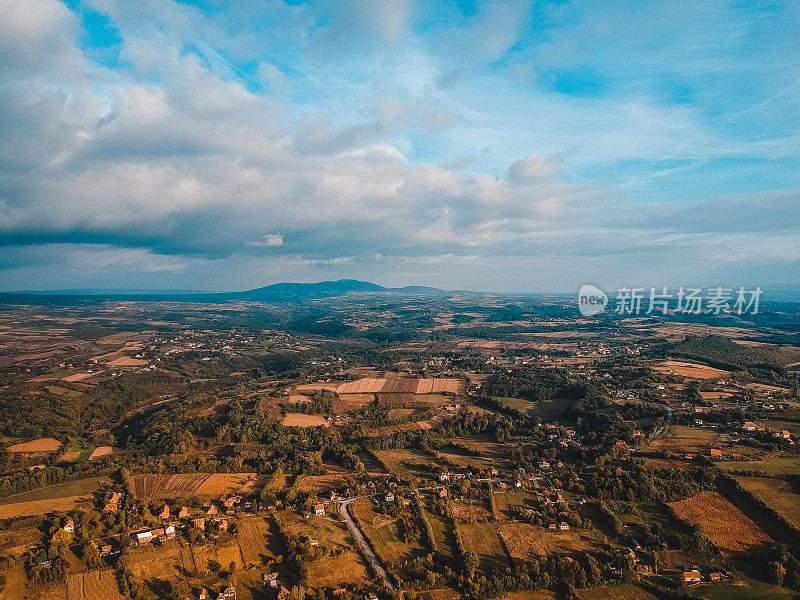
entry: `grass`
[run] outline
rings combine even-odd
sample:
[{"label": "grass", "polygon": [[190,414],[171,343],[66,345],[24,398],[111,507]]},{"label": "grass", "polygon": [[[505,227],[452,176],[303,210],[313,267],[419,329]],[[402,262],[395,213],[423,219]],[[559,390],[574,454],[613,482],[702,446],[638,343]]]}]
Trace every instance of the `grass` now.
[{"label": "grass", "polygon": [[734,477],[745,489],[764,502],[785,518],[800,530],[800,495],[796,494],[788,483],[780,479],[764,477]]},{"label": "grass", "polygon": [[779,432],[786,430],[796,436],[800,436],[800,423],[791,421],[771,420],[759,422],[761,425],[767,429],[772,431]]},{"label": "grass", "polygon": [[494,397],[494,399],[502,404],[508,408],[520,411],[525,412],[529,411],[534,406],[533,402],[528,400],[516,398],[502,397]]},{"label": "grass", "polygon": [[458,528],[461,534],[464,547],[476,553],[480,559],[481,569],[484,573],[490,573],[496,569],[504,569],[510,565],[503,550],[493,524],[489,523],[461,524]]},{"label": "grass", "polygon": [[53,485],[22,493],[13,495],[0,500],[0,506],[25,502],[41,500],[47,500],[75,496],[86,495],[98,489],[102,483],[112,481],[107,477],[94,477],[96,478],[83,479],[70,482]]},{"label": "grass", "polygon": [[540,417],[544,421],[559,421],[562,417],[565,410],[571,405],[573,400],[560,398],[549,401],[534,403],[533,402],[528,415]]},{"label": "grass", "polygon": [[739,582],[725,582],[713,584],[703,584],[690,588],[689,593],[694,596],[711,600],[788,600],[796,598],[796,593],[791,590],[756,581],[743,576]]},{"label": "grass", "polygon": [[786,457],[767,457],[763,460],[723,461],[717,463],[717,466],[721,469],[728,472],[737,471],[748,471],[758,473],[769,476],[775,476],[787,474],[800,474],[800,458]]}]

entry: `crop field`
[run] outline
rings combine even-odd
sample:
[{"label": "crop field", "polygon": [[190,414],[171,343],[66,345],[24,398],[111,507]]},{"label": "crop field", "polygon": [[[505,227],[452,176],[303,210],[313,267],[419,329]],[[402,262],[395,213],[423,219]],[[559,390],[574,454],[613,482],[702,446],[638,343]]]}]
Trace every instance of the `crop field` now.
[{"label": "crop field", "polygon": [[322,426],[328,427],[331,424],[321,415],[313,415],[301,413],[287,413],[283,420],[283,425],[289,427],[299,427],[304,428]]},{"label": "crop field", "polygon": [[74,509],[79,503],[88,505],[92,498],[92,493],[111,480],[105,477],[97,477],[49,486],[23,493],[10,496],[0,500],[0,519],[42,515],[54,512],[66,512]]},{"label": "crop field", "polygon": [[[676,425],[671,427],[662,435],[652,441],[646,448],[651,451],[679,454],[691,453],[700,454],[708,454],[709,448],[718,448],[723,449],[723,456],[727,455],[724,448],[732,446],[732,438],[716,430]],[[737,448],[737,453],[740,449],[744,452],[744,448]]]},{"label": "crop field", "polygon": [[210,475],[200,484],[194,495],[216,497],[230,493],[245,492],[251,491],[256,481],[256,473],[216,473]]},{"label": "crop field", "polygon": [[350,504],[350,509],[352,514],[376,551],[385,564],[389,564],[409,558],[421,552],[421,547],[417,544],[406,544],[400,538],[395,520],[374,512],[369,500],[363,499]]},{"label": "crop field", "polygon": [[132,476],[135,498],[143,500],[185,497],[194,495],[202,483],[208,478],[210,474],[198,473],[165,475],[155,474],[141,474]]},{"label": "crop field", "polygon": [[433,531],[437,550],[443,555],[448,556],[453,556],[455,551],[451,526],[441,519],[426,509],[425,508],[424,513]]},{"label": "crop field", "polygon": [[746,460],[724,461],[717,463],[720,469],[729,472],[736,472],[741,471],[759,473],[768,476],[793,475],[800,474],[800,458],[785,456],[773,456],[765,456],[763,460]]},{"label": "crop field", "polygon": [[755,477],[735,476],[740,485],[781,515],[800,530],[800,497],[787,482],[781,479],[765,477]]},{"label": "crop field", "polygon": [[199,473],[170,475],[142,474],[132,476],[136,498],[144,500],[185,497],[192,496],[220,496],[226,493],[247,490],[254,484],[256,475],[252,473],[209,474]]},{"label": "crop field", "polygon": [[307,520],[295,513],[289,511],[275,514],[276,519],[283,530],[291,535],[314,537],[324,546],[331,548],[339,548],[346,551],[353,550],[349,531],[343,523],[326,516],[319,517],[312,514]]},{"label": "crop field", "polygon": [[793,435],[800,436],[800,423],[791,421],[770,420],[768,421],[758,421],[762,426],[771,431],[780,432],[784,430],[788,431]]},{"label": "crop field", "polygon": [[245,518],[237,522],[237,540],[241,549],[241,554],[246,565],[260,565],[273,558],[274,555],[269,548],[271,540],[274,534],[270,530],[270,526],[262,516]]},{"label": "crop field", "polygon": [[91,461],[100,459],[110,455],[114,453],[114,449],[109,446],[102,446],[95,449],[87,459]]},{"label": "crop field", "polygon": [[652,368],[658,372],[677,375],[682,377],[694,379],[708,379],[726,377],[730,372],[718,369],[705,365],[694,363],[678,361],[671,361],[667,360],[659,363]]},{"label": "crop field", "polygon": [[78,573],[72,573],[68,575],[67,584],[67,600],[124,600],[124,598],[120,593],[115,572],[109,569]]},{"label": "crop field", "polygon": [[498,524],[498,531],[513,558],[520,560],[528,560],[533,554],[542,556],[556,553],[568,555],[583,552],[594,552],[601,547],[600,536],[593,530],[586,530],[573,528],[567,531],[553,531],[540,527],[523,523]]},{"label": "crop field", "polygon": [[459,379],[437,378],[425,378],[417,379],[397,377],[391,378],[364,378],[341,384],[336,390],[338,394],[365,394],[388,393],[431,394],[459,394],[464,392],[465,382]]},{"label": "crop field", "polygon": [[509,564],[494,525],[489,523],[462,524],[458,526],[464,547],[470,549],[478,555],[481,565],[481,570],[485,573],[489,573],[496,569],[505,569]]},{"label": "crop field", "polygon": [[351,412],[360,409],[374,401],[375,397],[373,394],[361,394],[355,393],[353,394],[339,394],[338,400],[334,402],[337,412]]},{"label": "crop field", "polygon": [[7,448],[8,452],[17,453],[33,454],[40,453],[51,453],[59,451],[62,447],[63,444],[58,440],[51,438],[41,438],[39,439],[13,445]]},{"label": "crop field", "polygon": [[478,501],[472,503],[453,501],[450,504],[452,517],[462,523],[467,523],[476,521],[480,522],[489,520],[492,516],[485,504]]},{"label": "crop field", "polygon": [[346,476],[353,472],[336,464],[324,464],[325,470],[325,475],[317,475],[307,476],[302,479],[298,487],[299,492],[307,492],[311,491],[318,492],[325,492],[338,489],[344,484]]},{"label": "crop field", "polygon": [[5,556],[17,556],[25,553],[29,547],[37,544],[41,541],[42,533],[33,527],[19,527],[17,528],[6,528],[0,532],[0,555]]},{"label": "crop field", "polygon": [[693,596],[707,600],[794,600],[798,597],[794,591],[754,580],[746,577],[741,577],[734,581],[709,584],[704,583],[691,588],[689,593]]},{"label": "crop field", "polygon": [[335,557],[328,557],[308,563],[309,580],[315,582],[316,586],[333,587],[359,585],[368,585],[370,579],[361,557],[355,551],[350,551]]},{"label": "crop field", "polygon": [[643,589],[634,585],[621,585],[617,586],[601,587],[576,591],[579,600],[658,600],[658,597]]},{"label": "crop field", "polygon": [[703,491],[690,498],[669,504],[680,518],[692,525],[698,525],[711,542],[717,546],[723,553],[732,554],[754,551],[772,540],[764,533],[747,517],[737,508],[716,492]]},{"label": "crop field", "polygon": [[534,497],[531,492],[521,491],[508,491],[504,493],[495,493],[494,496],[495,505],[498,511],[505,519],[509,519],[513,518],[513,514],[514,508],[519,506],[528,507],[532,506]]},{"label": "crop field", "polygon": [[377,450],[373,453],[389,472],[393,473],[403,478],[407,478],[413,476],[430,478],[434,476],[440,466],[428,455],[420,451],[412,450]]}]

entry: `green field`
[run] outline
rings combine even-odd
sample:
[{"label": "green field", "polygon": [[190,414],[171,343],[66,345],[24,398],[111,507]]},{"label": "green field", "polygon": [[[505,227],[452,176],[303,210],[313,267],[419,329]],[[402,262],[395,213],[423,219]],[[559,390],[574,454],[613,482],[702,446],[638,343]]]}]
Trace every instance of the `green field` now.
[{"label": "green field", "polygon": [[694,596],[711,600],[789,600],[797,597],[796,593],[791,590],[756,581],[743,576],[739,582],[727,582],[711,584],[703,584],[690,588],[689,593]]},{"label": "green field", "polygon": [[744,488],[756,497],[764,502],[800,530],[800,497],[787,482],[777,478],[761,477],[749,477],[735,476],[736,481]]},{"label": "green field", "polygon": [[39,500],[45,500],[70,497],[75,496],[86,495],[100,488],[102,483],[109,483],[112,481],[107,477],[94,477],[96,478],[83,479],[65,483],[53,485],[22,493],[13,495],[0,500],[0,506]]},{"label": "green field", "polygon": [[571,405],[573,401],[569,399],[553,399],[555,400],[532,403],[531,409],[527,412],[532,416],[538,416],[544,421],[562,421],[562,424],[568,424],[562,418],[564,411]]},{"label": "green field", "polygon": [[716,464],[722,470],[730,472],[734,471],[750,471],[759,473],[770,476],[775,476],[787,474],[800,474],[800,458],[792,457],[768,457],[763,460],[743,461],[721,461]]},{"label": "green field", "polygon": [[800,423],[791,421],[770,420],[759,422],[762,426],[771,431],[779,432],[786,430],[792,434],[800,437]]}]

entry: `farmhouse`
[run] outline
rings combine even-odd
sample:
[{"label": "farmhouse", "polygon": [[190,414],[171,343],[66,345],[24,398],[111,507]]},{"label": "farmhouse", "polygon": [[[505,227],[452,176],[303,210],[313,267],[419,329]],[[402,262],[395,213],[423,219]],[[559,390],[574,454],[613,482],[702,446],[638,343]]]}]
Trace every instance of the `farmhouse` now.
[{"label": "farmhouse", "polygon": [[385,502],[390,503],[390,502],[394,502],[395,498],[394,494],[390,492],[385,495]]},{"label": "farmhouse", "polygon": [[751,422],[745,422],[743,426],[743,430],[750,432],[756,431],[758,427],[755,423]]},{"label": "farmhouse", "polygon": [[170,510],[169,506],[165,504],[162,508],[161,512],[160,512],[159,517],[162,521],[163,520],[169,519],[170,515]]},{"label": "farmhouse", "polygon": [[324,516],[325,514],[325,508],[324,504],[319,503],[321,504],[316,504],[314,507],[315,515],[318,516]]},{"label": "farmhouse", "polygon": [[700,583],[701,579],[700,571],[692,570],[694,571],[685,571],[682,573],[683,581],[690,584],[695,583]]},{"label": "farmhouse", "polygon": [[74,524],[73,520],[68,518],[66,522],[63,527],[63,531],[70,534],[74,533]]},{"label": "farmhouse", "polygon": [[710,456],[713,457],[721,457],[722,453],[721,449],[714,448],[710,448]]},{"label": "farmhouse", "polygon": [[133,538],[134,542],[137,546],[149,543],[153,540],[153,532],[150,530],[143,530],[145,531],[136,532],[131,534]]}]

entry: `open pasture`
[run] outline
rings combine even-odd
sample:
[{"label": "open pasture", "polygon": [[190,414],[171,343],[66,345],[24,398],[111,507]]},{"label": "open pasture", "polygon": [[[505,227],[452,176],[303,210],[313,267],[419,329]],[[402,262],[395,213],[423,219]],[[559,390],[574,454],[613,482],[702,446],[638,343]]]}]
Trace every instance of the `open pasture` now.
[{"label": "open pasture", "polygon": [[480,559],[481,569],[484,573],[490,573],[496,569],[505,569],[509,564],[494,525],[489,523],[462,524],[458,526],[464,547],[476,553]]},{"label": "open pasture", "polygon": [[657,363],[653,367],[654,370],[661,373],[670,374],[692,379],[714,379],[729,376],[730,372],[708,366],[702,364],[679,361],[668,360]]},{"label": "open pasture", "polygon": [[15,453],[29,454],[52,453],[59,451],[63,445],[60,441],[52,438],[41,438],[36,440],[12,445],[7,448],[8,452]]},{"label": "open pasture", "polygon": [[795,492],[791,485],[782,479],[767,477],[755,477],[735,476],[736,480],[741,486],[781,515],[798,529],[800,529],[800,495]]},{"label": "open pasture", "polygon": [[689,524],[699,526],[705,535],[720,551],[729,555],[756,551],[765,544],[771,542],[771,538],[764,533],[736,507],[716,492],[704,491],[689,498],[668,504],[680,518]]},{"label": "open pasture", "polygon": [[70,573],[67,578],[67,600],[124,600],[124,596],[120,593],[115,572],[111,569],[106,569],[77,573]]},{"label": "open pasture", "polygon": [[287,427],[298,427],[305,428],[321,426],[329,427],[330,423],[321,415],[314,415],[299,413],[287,413],[284,418],[282,424]]}]

